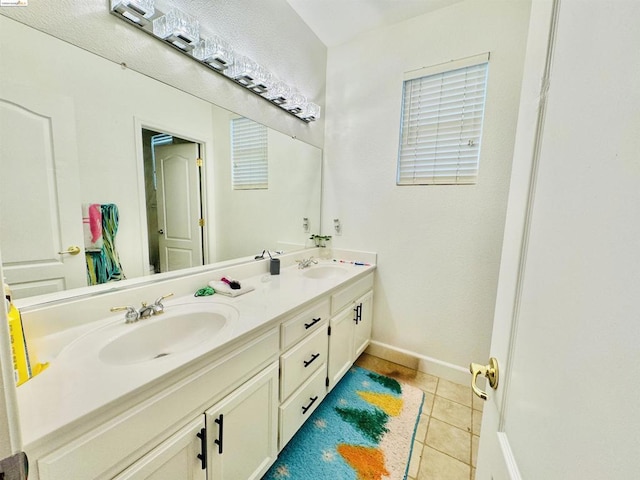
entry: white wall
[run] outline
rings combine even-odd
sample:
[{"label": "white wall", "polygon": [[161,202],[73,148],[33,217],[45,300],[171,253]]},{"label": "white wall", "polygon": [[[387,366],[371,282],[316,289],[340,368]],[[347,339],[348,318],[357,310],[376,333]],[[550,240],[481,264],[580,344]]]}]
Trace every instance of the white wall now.
[{"label": "white wall", "polygon": [[[488,356],[502,238],[530,5],[527,1],[485,1],[469,0],[438,11],[362,35],[349,43],[330,49],[328,54],[325,150],[326,175],[323,196],[323,225],[330,227],[334,218],[340,218],[344,233],[332,240],[335,247],[370,250],[378,252],[378,268],[374,304],[374,340],[458,367],[458,372],[465,371],[470,361],[486,361]],[[399,186],[395,184],[403,72],[488,51],[491,55],[479,178],[475,186]]]},{"label": "white wall", "polygon": [[[275,107],[157,40],[110,14],[108,0],[59,0],[54,2],[31,1],[27,7],[0,9],[0,14],[13,18],[118,63],[124,62],[130,68],[223,107],[322,148],[324,132],[324,119],[307,124]],[[201,28],[211,34],[216,33],[231,42],[237,50],[263,64],[282,79],[299,88],[301,92],[320,105],[324,105],[325,88],[326,48],[293,10],[285,0],[268,0],[266,9],[264,0],[235,0],[231,2],[212,2],[208,0],[171,0],[173,4],[201,20]],[[160,0],[155,3],[166,12],[167,2]]]},{"label": "white wall", "polygon": [[[216,210],[216,234],[215,260],[224,260],[246,256],[248,252],[260,253],[265,249],[290,251],[305,245],[310,235],[303,228],[303,217],[309,218],[309,229],[317,233],[319,228],[321,205],[322,153],[320,149],[269,128],[267,135],[268,169],[268,188],[263,190],[232,190],[231,145],[229,141],[215,142],[213,155],[216,160],[216,172],[210,183],[215,184],[215,198],[213,205],[224,205]],[[238,115],[214,108],[213,118],[215,132],[228,132],[219,136],[227,139],[231,138],[230,121]]]}]

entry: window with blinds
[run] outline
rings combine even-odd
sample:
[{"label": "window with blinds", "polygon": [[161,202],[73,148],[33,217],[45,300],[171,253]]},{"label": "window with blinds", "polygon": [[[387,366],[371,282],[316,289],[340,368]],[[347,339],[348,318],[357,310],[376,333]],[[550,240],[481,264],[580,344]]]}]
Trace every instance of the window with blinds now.
[{"label": "window with blinds", "polygon": [[232,188],[236,190],[259,189],[268,189],[267,133],[267,127],[246,118],[236,118],[231,120],[232,164]]},{"label": "window with blinds", "polygon": [[454,184],[474,184],[477,180],[489,55],[485,54],[437,66],[418,70],[405,75],[400,140],[397,171],[397,185]]}]

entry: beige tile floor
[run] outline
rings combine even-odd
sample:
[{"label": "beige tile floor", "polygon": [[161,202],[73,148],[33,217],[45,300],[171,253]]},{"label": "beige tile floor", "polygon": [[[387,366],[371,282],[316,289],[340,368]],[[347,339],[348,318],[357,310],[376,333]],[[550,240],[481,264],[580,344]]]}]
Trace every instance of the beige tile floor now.
[{"label": "beige tile floor", "polygon": [[425,400],[415,439],[409,471],[409,480],[474,480],[476,460],[482,414],[482,401],[473,395],[470,387],[464,386],[393,363],[365,353],[355,363],[360,366],[422,389],[425,393]]}]

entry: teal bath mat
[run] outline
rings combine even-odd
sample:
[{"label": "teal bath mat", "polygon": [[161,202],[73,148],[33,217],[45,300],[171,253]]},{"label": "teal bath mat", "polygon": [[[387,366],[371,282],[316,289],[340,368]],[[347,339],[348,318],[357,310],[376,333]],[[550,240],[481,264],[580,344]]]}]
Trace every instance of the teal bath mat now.
[{"label": "teal bath mat", "polygon": [[424,399],[424,393],[416,388],[359,367],[353,367],[336,386],[283,450],[275,463],[262,480],[402,480],[406,478],[414,438]]}]

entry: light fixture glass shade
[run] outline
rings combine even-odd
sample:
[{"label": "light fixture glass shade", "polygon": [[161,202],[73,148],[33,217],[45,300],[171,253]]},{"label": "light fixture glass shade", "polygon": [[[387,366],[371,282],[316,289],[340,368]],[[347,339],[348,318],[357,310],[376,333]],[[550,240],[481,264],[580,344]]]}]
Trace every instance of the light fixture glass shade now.
[{"label": "light fixture glass shade", "polygon": [[190,57],[233,80],[238,84],[250,90],[289,113],[306,122],[314,121],[320,118],[321,107],[314,103],[308,102],[307,98],[289,85],[275,77],[271,72],[248,57],[239,54],[225,41],[216,35],[200,39],[200,26],[198,20],[176,8],[171,8],[166,14],[156,7],[156,0],[109,0],[111,13],[118,17],[138,26],[140,30],[174,46]]},{"label": "light fixture glass shade", "polygon": [[250,88],[257,93],[261,94],[267,91],[269,85],[269,81],[272,75],[266,68],[260,65],[256,65],[256,68],[254,72],[254,76],[253,83]]},{"label": "light fixture glass shade", "polygon": [[298,92],[294,92],[286,103],[281,106],[286,109],[286,110],[296,115],[301,114],[307,107],[307,101],[306,97]]},{"label": "light fixture glass shade", "polygon": [[119,14],[129,20],[141,26],[148,24],[149,20],[155,13],[155,0],[111,0],[111,10]]},{"label": "light fixture glass shade", "polygon": [[258,66],[253,60],[245,56],[236,57],[235,61],[231,68],[224,71],[225,74],[240,84],[248,88],[253,86]]},{"label": "light fixture glass shade", "polygon": [[202,62],[219,71],[227,70],[234,62],[234,53],[230,45],[219,37],[217,35],[210,38],[202,39],[194,49],[192,53],[193,56]]},{"label": "light fixture glass shade", "polygon": [[320,106],[312,102],[308,102],[305,110],[296,116],[308,122],[314,121],[320,119],[321,110]]},{"label": "light fixture glass shade", "polygon": [[158,18],[153,21],[153,34],[174,45],[184,51],[191,51],[199,41],[199,22],[194,18],[177,9],[173,8],[163,16]]},{"label": "light fixture glass shade", "polygon": [[281,105],[285,103],[289,98],[291,94],[291,87],[284,82],[274,78],[272,84],[268,86],[267,90],[262,95],[269,100],[277,105]]}]

